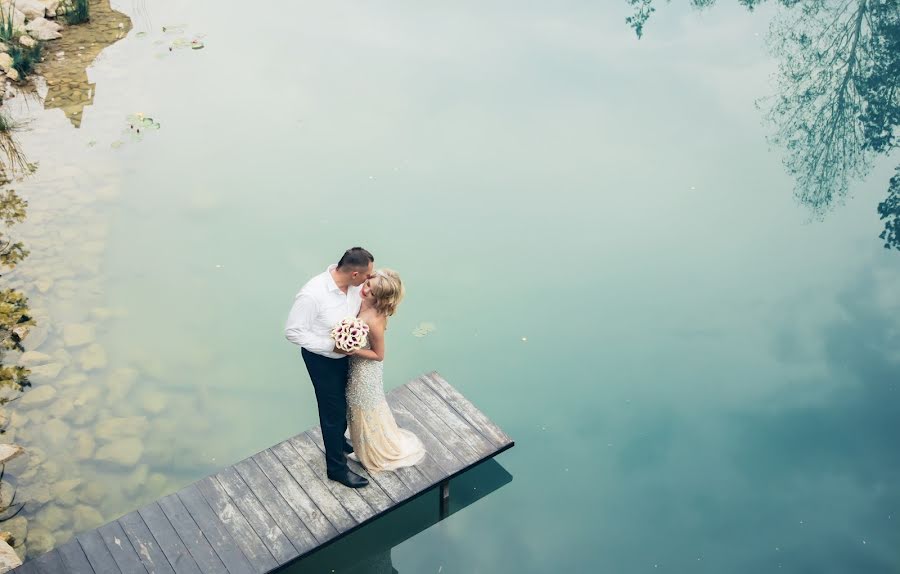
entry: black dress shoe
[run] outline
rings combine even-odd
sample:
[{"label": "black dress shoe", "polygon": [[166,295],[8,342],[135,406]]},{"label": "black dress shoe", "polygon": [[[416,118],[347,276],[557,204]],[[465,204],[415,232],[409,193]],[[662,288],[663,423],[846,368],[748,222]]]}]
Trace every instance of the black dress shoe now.
[{"label": "black dress shoe", "polygon": [[349,454],[354,452],[354,448],[353,447],[350,443],[345,441],[343,445],[343,450],[344,454]]},{"label": "black dress shoe", "polygon": [[348,470],[339,474],[329,474],[327,475],[329,479],[340,483],[350,488],[361,488],[367,486],[369,483],[367,479],[351,471]]}]

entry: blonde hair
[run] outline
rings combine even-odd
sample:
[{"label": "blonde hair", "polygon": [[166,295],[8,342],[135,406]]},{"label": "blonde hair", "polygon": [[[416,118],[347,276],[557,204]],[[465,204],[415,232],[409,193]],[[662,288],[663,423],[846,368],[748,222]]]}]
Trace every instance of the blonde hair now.
[{"label": "blonde hair", "polygon": [[390,317],[395,313],[398,306],[404,296],[405,291],[399,275],[396,271],[389,269],[379,269],[374,273],[374,277],[370,281],[370,292],[373,298],[373,305],[376,311]]}]

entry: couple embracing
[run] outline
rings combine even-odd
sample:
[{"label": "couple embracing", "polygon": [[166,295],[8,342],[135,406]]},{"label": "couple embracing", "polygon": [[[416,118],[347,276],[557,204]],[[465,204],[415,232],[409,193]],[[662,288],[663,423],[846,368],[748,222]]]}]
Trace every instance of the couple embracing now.
[{"label": "couple embracing", "polygon": [[[338,262],[307,282],[296,296],[285,327],[285,337],[299,347],[315,391],[324,445],[328,478],[351,488],[360,488],[368,485],[368,480],[348,469],[347,457],[359,461],[370,473],[415,465],[425,457],[425,450],[420,440],[411,432],[398,427],[386,401],[383,386],[383,361],[385,354],[385,332],[389,318],[394,314],[404,294],[404,289],[398,274],[390,269],[375,269],[373,254],[360,247],[353,247],[345,252]],[[343,350],[332,337],[333,328],[349,317],[355,318],[368,326],[367,345],[350,352]]]}]

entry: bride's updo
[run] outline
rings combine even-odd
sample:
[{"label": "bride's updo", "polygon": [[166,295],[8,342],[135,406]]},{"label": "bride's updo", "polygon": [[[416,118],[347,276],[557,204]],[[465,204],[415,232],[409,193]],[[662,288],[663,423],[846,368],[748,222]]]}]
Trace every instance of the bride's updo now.
[{"label": "bride's updo", "polygon": [[373,305],[376,311],[387,316],[392,316],[395,312],[405,293],[404,288],[398,273],[390,269],[379,269],[369,281],[369,290],[373,298]]}]

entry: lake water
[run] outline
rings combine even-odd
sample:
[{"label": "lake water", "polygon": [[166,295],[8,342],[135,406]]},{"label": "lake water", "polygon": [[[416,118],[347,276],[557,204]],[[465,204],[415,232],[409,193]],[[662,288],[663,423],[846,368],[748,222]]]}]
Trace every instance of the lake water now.
[{"label": "lake water", "polygon": [[[5,437],[40,455],[8,465],[32,533],[32,555],[318,423],[313,393],[297,349],[283,339],[283,324],[297,289],[353,245],[365,245],[381,265],[400,270],[409,293],[388,331],[387,387],[436,369],[511,435],[518,445],[497,459],[512,479],[439,523],[411,513],[369,531],[417,524],[403,540],[384,542],[372,563],[349,567],[356,545],[306,565],[311,571],[397,572],[896,572],[900,567],[900,253],[882,248],[878,213],[897,157],[879,159],[822,220],[799,202],[757,100],[773,95],[778,61],[767,50],[767,30],[782,10],[768,4],[750,12],[730,1],[701,12],[679,3],[661,4],[640,41],[626,23],[626,2],[513,3],[306,2],[240,7],[210,0],[113,3],[133,20],[125,38],[105,49],[87,72],[93,99],[76,120],[20,96],[3,105],[32,123],[17,138],[37,171],[12,187],[29,202],[29,217],[15,231],[32,251],[17,280],[49,332],[39,348],[63,368],[56,376],[36,377],[26,395],[51,385],[58,393],[39,404],[6,407],[13,415]],[[160,124],[137,135],[126,118],[139,111]],[[424,322],[435,326],[424,338],[412,334]],[[199,36],[206,48],[193,51],[184,44]]]}]

